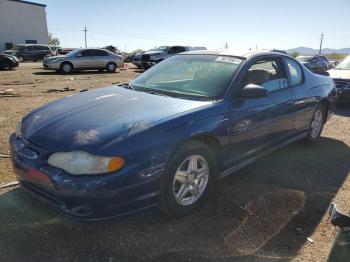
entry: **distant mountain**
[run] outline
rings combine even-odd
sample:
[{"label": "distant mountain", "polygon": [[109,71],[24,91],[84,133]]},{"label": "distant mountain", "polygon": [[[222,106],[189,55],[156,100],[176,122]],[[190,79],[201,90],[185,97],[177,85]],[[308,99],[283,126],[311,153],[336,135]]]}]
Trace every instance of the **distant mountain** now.
[{"label": "distant mountain", "polygon": [[[297,52],[304,55],[313,55],[318,54],[319,49],[315,49],[307,47],[298,47],[296,48],[285,50],[289,53]],[[341,54],[349,54],[350,56],[350,48],[333,49],[329,48],[323,48],[322,50],[322,54],[330,54],[334,53]]]}]

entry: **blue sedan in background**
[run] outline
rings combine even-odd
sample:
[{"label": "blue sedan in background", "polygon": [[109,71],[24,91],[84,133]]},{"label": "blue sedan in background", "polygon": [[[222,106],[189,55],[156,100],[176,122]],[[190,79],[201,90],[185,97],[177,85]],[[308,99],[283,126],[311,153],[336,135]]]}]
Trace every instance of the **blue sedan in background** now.
[{"label": "blue sedan in background", "polygon": [[157,205],[164,211],[176,216],[190,213],[201,205],[217,180],[222,178],[245,166],[267,153],[301,139],[313,142],[319,138],[327,118],[330,107],[336,96],[335,84],[331,78],[314,74],[290,56],[275,52],[253,52],[246,54],[231,53],[227,51],[195,51],[179,54],[156,65],[128,84],[103,88],[66,97],[40,107],[23,118],[10,138],[11,156],[18,181],[21,186],[51,205],[61,210],[66,214],[79,219],[102,219],[130,213]]}]

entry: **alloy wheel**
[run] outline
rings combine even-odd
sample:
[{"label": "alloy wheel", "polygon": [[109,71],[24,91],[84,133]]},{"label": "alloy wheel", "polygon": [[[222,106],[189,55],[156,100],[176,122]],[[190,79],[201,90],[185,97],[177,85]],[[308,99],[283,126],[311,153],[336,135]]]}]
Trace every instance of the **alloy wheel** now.
[{"label": "alloy wheel", "polygon": [[67,63],[63,65],[62,68],[63,72],[66,73],[70,73],[72,70],[72,68],[70,64]]},{"label": "alloy wheel", "polygon": [[207,186],[209,177],[209,167],[208,163],[205,158],[199,155],[193,155],[184,160],[178,168],[175,174],[173,182],[173,193],[175,198],[178,203],[185,206],[190,205],[197,201],[201,196],[204,192]]},{"label": "alloy wheel", "polygon": [[311,126],[311,132],[310,134],[312,138],[316,138],[319,134],[322,128],[323,122],[323,114],[322,110],[318,109],[317,109],[314,114],[313,121],[312,119]]}]

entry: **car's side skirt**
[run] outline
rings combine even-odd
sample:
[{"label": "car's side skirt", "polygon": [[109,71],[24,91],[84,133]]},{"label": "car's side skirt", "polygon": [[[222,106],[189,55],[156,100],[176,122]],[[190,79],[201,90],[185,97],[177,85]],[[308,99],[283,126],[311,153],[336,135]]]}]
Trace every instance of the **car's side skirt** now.
[{"label": "car's side skirt", "polygon": [[264,156],[278,149],[288,145],[304,138],[307,137],[307,132],[304,132],[300,134],[281,143],[271,147],[259,154],[255,155],[252,157],[236,165],[221,172],[219,179],[222,179],[229,175],[250,164],[254,162]]}]

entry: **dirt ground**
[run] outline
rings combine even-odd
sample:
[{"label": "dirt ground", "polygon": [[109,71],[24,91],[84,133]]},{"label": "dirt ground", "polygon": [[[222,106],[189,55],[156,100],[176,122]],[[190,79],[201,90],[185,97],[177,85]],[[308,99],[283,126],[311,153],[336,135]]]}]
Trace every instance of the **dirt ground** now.
[{"label": "dirt ground", "polygon": [[[334,200],[343,211],[350,211],[350,160],[350,107],[345,107],[338,110],[325,127],[320,141],[314,145],[294,144],[280,150],[258,161],[252,165],[223,180],[219,185],[216,193],[201,210],[188,217],[174,219],[166,216],[154,209],[119,219],[95,223],[81,223],[67,219],[58,212],[50,209],[30,196],[20,188],[0,189],[0,261],[318,261],[326,261],[336,231],[328,222],[327,209],[330,202]],[[127,69],[113,74],[94,72],[85,72],[68,75],[60,75],[54,72],[43,70],[41,63],[22,63],[18,69],[9,71],[0,71],[0,90],[11,89],[21,97],[0,97],[0,153],[8,154],[8,137],[15,128],[17,122],[31,110],[49,101],[87,89],[97,88],[125,82],[135,77],[140,71],[128,63]],[[16,180],[9,159],[3,158],[0,162],[0,185]],[[68,87],[75,91],[47,93],[48,89],[62,89]]]}]

